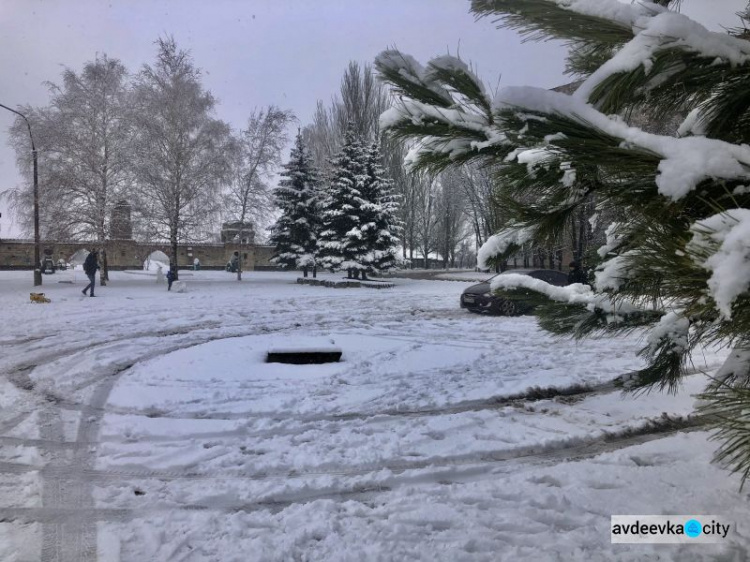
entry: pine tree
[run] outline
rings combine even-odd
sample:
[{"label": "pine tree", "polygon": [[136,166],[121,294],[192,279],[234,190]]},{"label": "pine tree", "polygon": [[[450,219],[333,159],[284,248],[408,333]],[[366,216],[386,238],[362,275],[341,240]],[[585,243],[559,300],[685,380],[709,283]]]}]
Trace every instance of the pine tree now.
[{"label": "pine tree", "polygon": [[284,171],[280,174],[282,179],[274,193],[276,206],[281,210],[281,215],[273,227],[269,242],[276,247],[271,262],[285,268],[302,268],[304,277],[308,277],[308,269],[312,268],[313,277],[316,277],[317,265],[317,241],[320,222],[321,201],[319,180],[310,155],[305,147],[302,135],[298,132],[288,163],[284,165]]},{"label": "pine tree", "polygon": [[367,266],[363,265],[363,258],[369,250],[362,230],[363,220],[368,220],[361,215],[366,209],[361,208],[364,202],[363,193],[367,183],[366,152],[358,139],[350,128],[346,134],[342,149],[333,162],[331,183],[325,200],[318,246],[321,264],[332,271],[347,270],[349,277],[357,277],[360,271],[366,271]]},{"label": "pine tree", "polygon": [[[528,276],[505,276],[492,287],[510,297],[535,298],[540,325],[556,333],[582,337],[598,332],[616,333],[641,328],[648,330],[642,355],[649,363],[629,381],[632,388],[676,389],[690,364],[691,352],[706,344],[729,346],[732,352],[705,393],[704,419],[716,425],[721,445],[716,457],[746,479],[750,472],[750,188],[750,43],[740,37],[711,32],[669,8],[670,1],[625,3],[614,0],[592,2],[563,0],[472,0],[474,14],[493,17],[533,39],[562,38],[572,47],[568,70],[586,78],[573,96],[534,88],[506,88],[491,100],[483,85],[464,62],[452,57],[436,58],[425,67],[398,51],[383,52],[375,63],[381,75],[401,97],[401,104],[382,115],[381,123],[392,136],[416,143],[410,159],[414,168],[436,172],[470,162],[495,167],[501,200],[513,213],[514,223],[482,246],[481,259],[500,259],[525,242],[541,245],[562,235],[572,216],[594,200],[598,211],[626,218],[609,226],[593,290],[579,283],[562,290],[529,286]],[[613,114],[662,118],[666,115],[687,115],[676,134],[652,134],[628,125]]]},{"label": "pine tree", "polygon": [[387,271],[398,266],[397,250],[399,229],[396,215],[398,208],[396,197],[393,191],[393,182],[386,177],[381,162],[381,155],[378,143],[373,142],[367,151],[365,166],[367,180],[363,189],[361,209],[361,228],[364,244],[368,251],[362,258],[363,274]]}]

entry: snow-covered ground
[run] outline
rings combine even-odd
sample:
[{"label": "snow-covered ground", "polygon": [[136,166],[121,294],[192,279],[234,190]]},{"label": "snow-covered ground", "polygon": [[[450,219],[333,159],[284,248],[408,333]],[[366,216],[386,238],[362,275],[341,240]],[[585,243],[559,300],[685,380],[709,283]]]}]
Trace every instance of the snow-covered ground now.
[{"label": "snow-covered ground", "polygon": [[455,271],[453,272],[439,273],[435,275],[435,279],[458,281],[473,281],[478,282],[486,280],[494,276],[495,272],[479,271]]},{"label": "snow-covered ground", "polygon": [[[94,299],[82,296],[83,275],[70,271],[44,277],[49,304],[29,303],[31,273],[0,273],[3,320],[0,337],[0,561],[148,562],[153,561],[379,561],[746,560],[750,552],[748,492],[739,492],[739,480],[709,463],[715,444],[687,417],[706,378],[699,370],[716,368],[721,353],[707,353],[678,395],[623,396],[609,381],[637,366],[638,337],[573,342],[555,339],[538,329],[533,318],[491,318],[472,315],[458,309],[458,295],[469,284],[397,279],[395,289],[336,289],[295,284],[292,273],[245,273],[242,284],[225,272],[183,272],[187,293],[170,293],[147,272],[116,272]],[[609,529],[611,514],[718,514],[738,523],[730,541],[716,545],[611,545]],[[266,364],[263,357],[271,347],[341,347],[342,363],[312,366]]]}]

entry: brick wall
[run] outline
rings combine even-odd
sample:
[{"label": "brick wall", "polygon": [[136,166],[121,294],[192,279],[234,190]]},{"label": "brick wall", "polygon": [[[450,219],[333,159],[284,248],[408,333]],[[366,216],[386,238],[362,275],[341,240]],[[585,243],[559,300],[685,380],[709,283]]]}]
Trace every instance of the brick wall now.
[{"label": "brick wall", "polygon": [[[240,248],[239,244],[227,243],[225,244],[185,244],[178,246],[178,266],[183,267],[192,266],[195,258],[200,259],[201,267],[214,268],[223,268],[230,259],[235,251],[243,251],[243,270],[254,270],[256,259],[256,245],[245,245]],[[143,263],[152,252],[159,250],[170,256],[171,250],[167,244],[144,244],[129,240],[114,240],[107,243],[108,265],[113,269],[141,269]],[[0,239],[0,269],[33,268],[34,245],[32,240]],[[80,249],[90,250],[96,245],[90,242],[72,242],[42,242],[41,247],[43,259],[48,254],[56,264],[61,259],[67,262]],[[263,255],[270,255],[264,248]]]}]

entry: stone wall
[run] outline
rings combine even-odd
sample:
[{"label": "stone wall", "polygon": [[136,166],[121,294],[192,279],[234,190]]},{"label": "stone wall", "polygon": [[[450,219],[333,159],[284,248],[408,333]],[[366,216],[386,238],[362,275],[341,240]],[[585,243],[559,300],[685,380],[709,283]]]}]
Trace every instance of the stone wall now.
[{"label": "stone wall", "polygon": [[[256,245],[245,245],[240,248],[239,244],[227,243],[225,244],[183,244],[178,246],[178,266],[183,267],[192,267],[195,258],[200,259],[201,267],[212,268],[224,268],[235,251],[243,251],[243,270],[254,270],[256,261]],[[113,240],[108,243],[108,264],[111,269],[140,269],[148,256],[155,251],[161,251],[170,256],[171,250],[168,244],[149,244],[139,243],[132,240]],[[32,240],[12,239],[0,239],[0,269],[31,269],[33,263],[34,245]],[[42,258],[49,255],[56,264],[60,259],[66,262],[78,251],[82,249],[90,251],[96,244],[82,241],[52,242],[43,241],[41,245]],[[263,257],[261,261],[269,266],[266,255],[270,256],[266,247],[259,247]]]}]

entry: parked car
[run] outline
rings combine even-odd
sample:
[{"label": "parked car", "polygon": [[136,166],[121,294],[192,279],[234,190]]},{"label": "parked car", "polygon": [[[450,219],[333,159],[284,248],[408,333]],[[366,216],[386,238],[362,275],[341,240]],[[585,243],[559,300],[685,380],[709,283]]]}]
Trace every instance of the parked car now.
[{"label": "parked car", "polygon": [[47,274],[54,274],[56,270],[55,262],[49,257],[45,257],[42,261],[41,267],[42,273]]},{"label": "parked car", "polygon": [[566,286],[568,282],[567,275],[561,271],[544,269],[512,269],[494,276],[478,284],[469,287],[463,291],[460,301],[460,306],[471,312],[507,316],[515,316],[527,314],[533,311],[533,305],[517,300],[504,299],[493,294],[491,290],[491,283],[496,277],[509,274],[523,274],[546,282],[556,286]]}]

